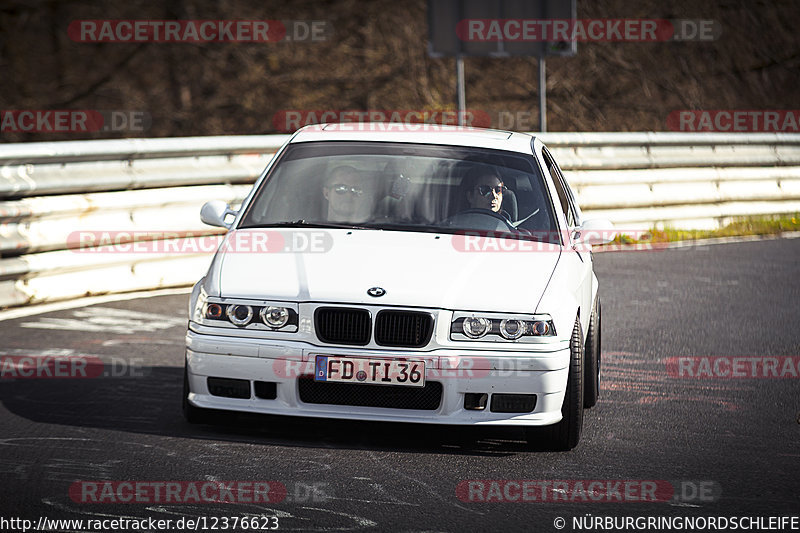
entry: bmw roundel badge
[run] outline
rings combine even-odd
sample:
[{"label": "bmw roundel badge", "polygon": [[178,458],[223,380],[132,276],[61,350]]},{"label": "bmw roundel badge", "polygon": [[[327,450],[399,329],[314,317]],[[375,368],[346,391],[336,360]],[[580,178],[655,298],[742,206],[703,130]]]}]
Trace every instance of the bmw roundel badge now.
[{"label": "bmw roundel badge", "polygon": [[383,288],[379,287],[373,287],[367,290],[367,294],[373,297],[380,297],[386,294],[386,292]]}]

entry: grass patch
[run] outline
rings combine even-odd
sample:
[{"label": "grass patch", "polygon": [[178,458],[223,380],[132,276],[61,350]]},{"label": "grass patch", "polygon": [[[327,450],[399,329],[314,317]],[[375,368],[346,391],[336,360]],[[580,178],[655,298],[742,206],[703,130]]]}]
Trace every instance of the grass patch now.
[{"label": "grass patch", "polygon": [[618,235],[611,244],[626,244],[657,243],[739,236],[766,235],[775,235],[791,231],[800,231],[800,212],[789,215],[761,216],[737,217],[730,223],[724,227],[712,230],[686,230],[670,228],[658,229],[652,228],[638,237],[633,237],[626,234]]}]

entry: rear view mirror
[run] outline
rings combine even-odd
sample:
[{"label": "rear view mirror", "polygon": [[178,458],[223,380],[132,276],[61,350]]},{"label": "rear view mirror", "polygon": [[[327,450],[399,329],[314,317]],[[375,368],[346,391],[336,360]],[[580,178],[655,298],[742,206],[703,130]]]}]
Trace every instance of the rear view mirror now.
[{"label": "rear view mirror", "polygon": [[612,223],[608,219],[586,219],[579,227],[575,229],[574,236],[576,244],[580,244],[597,245],[609,243],[616,237],[616,232]]},{"label": "rear view mirror", "polygon": [[214,200],[206,203],[202,206],[200,214],[201,221],[206,224],[217,227],[231,228],[233,221],[227,223],[225,220],[228,215],[233,215],[234,219],[238,211],[232,210],[228,204],[220,200]]}]

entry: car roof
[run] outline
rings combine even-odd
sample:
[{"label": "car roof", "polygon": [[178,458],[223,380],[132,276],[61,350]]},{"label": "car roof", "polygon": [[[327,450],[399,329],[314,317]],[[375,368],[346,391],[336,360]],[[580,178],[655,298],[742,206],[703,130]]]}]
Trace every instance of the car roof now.
[{"label": "car roof", "polygon": [[445,145],[497,149],[528,154],[532,153],[532,142],[534,137],[530,134],[498,130],[450,125],[426,124],[376,123],[340,123],[309,125],[297,131],[289,142],[294,143],[328,141],[356,141],[389,142]]}]

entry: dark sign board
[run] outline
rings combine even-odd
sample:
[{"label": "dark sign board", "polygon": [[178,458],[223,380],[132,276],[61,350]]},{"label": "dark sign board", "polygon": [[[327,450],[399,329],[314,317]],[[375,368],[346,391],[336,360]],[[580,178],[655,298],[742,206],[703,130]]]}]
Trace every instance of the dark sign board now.
[{"label": "dark sign board", "polygon": [[432,57],[453,56],[486,56],[490,57],[529,56],[543,57],[548,55],[571,56],[577,54],[577,42],[564,40],[546,40],[555,36],[547,21],[555,20],[563,22],[576,19],[576,0],[428,0],[429,53]]}]

